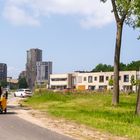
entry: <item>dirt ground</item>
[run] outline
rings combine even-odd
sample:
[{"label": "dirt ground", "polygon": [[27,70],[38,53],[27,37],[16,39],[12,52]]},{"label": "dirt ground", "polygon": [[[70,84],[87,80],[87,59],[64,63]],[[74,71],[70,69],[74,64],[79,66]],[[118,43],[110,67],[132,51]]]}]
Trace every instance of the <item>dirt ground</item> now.
[{"label": "dirt ground", "polygon": [[19,104],[19,98],[15,98],[15,97],[8,101],[8,106],[11,106],[12,107],[8,110],[10,114],[10,112],[14,112],[15,114],[16,115],[21,118],[32,123],[40,126],[51,130],[61,134],[66,135],[75,139],[80,140],[130,140],[127,138],[125,138],[111,135],[111,134],[101,132],[96,130],[97,129],[92,129],[83,125],[78,124],[73,122],[62,119],[58,119],[54,117],[50,117],[50,116],[41,112],[27,108],[21,106],[21,104]]}]

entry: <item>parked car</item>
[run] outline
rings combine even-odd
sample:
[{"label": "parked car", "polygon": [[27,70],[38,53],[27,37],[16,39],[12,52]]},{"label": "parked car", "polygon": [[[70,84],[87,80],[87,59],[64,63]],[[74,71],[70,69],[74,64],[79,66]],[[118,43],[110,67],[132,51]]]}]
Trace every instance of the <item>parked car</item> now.
[{"label": "parked car", "polygon": [[30,89],[18,89],[15,93],[14,91],[14,96],[17,97],[28,97],[32,96],[32,93]]}]

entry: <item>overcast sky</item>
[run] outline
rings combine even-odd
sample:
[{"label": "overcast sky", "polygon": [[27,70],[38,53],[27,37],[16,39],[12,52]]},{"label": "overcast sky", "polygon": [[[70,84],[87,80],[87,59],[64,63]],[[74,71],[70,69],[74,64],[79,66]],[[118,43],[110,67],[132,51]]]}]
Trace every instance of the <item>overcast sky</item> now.
[{"label": "overcast sky", "polygon": [[[61,73],[72,72],[76,70],[85,70],[89,71],[93,69],[96,65],[100,63],[109,64],[113,64],[114,49],[115,43],[115,39],[116,29],[113,15],[111,12],[112,8],[109,0],[107,4],[100,3],[100,0],[0,0],[0,23],[1,27],[0,34],[0,44],[1,48],[0,55],[0,62],[7,63],[8,69],[8,76],[12,76],[15,78],[17,78],[20,72],[25,69],[26,59],[26,51],[32,48],[38,48],[43,50],[43,61],[53,61],[53,73]],[[132,61],[140,60],[140,41],[137,40],[138,34],[139,32],[128,27],[124,26],[122,47],[121,56],[121,62],[125,63],[129,63]]]}]

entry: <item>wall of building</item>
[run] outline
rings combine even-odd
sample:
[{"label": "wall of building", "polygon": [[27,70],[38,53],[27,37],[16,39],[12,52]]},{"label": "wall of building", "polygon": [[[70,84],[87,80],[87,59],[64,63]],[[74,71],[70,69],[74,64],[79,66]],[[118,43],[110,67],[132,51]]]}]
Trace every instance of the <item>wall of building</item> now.
[{"label": "wall of building", "polygon": [[[54,74],[50,76],[50,86],[55,85],[56,87],[59,86],[66,86],[66,88],[71,88],[75,87],[76,89],[87,90],[93,90],[106,89],[108,90],[113,88],[113,86],[109,85],[109,80],[112,79],[113,79],[113,72],[101,72],[87,73],[83,73],[75,72],[77,73],[67,74]],[[119,79],[120,77],[119,85],[120,83],[120,90],[136,90],[136,86],[133,86],[132,88],[131,81],[131,77],[134,76],[134,79],[137,79],[137,72],[135,71],[121,71],[120,74]],[[52,80],[53,79],[55,80]]]},{"label": "wall of building", "polygon": [[0,63],[0,81],[6,81],[7,79],[7,64],[3,63]]},{"label": "wall of building", "polygon": [[72,83],[71,78],[72,80],[72,74],[51,74],[50,77],[50,88],[55,89],[63,89],[72,88]]},{"label": "wall of building", "polygon": [[34,87],[36,79],[36,70],[37,72],[36,65],[37,60],[38,61],[42,61],[42,50],[38,49],[31,49],[27,51],[27,56],[26,71],[27,82],[29,86],[29,88],[33,89],[32,88]]},{"label": "wall of building", "polygon": [[36,65],[37,69],[37,73],[36,80],[37,84],[41,85],[42,83],[49,82],[50,76],[51,73],[52,75],[52,62],[37,62]]},{"label": "wall of building", "polygon": [[[113,72],[97,72],[95,73],[79,73],[77,74],[77,78],[76,82],[77,80],[76,86],[78,89],[78,86],[85,85],[86,90],[87,89],[91,89],[90,88],[97,90],[98,89],[110,89],[113,87],[109,85],[109,80],[112,79],[113,79]],[[120,90],[124,90],[129,87],[131,86],[131,76],[133,75],[136,80],[136,71],[121,71],[120,74]],[[135,86],[134,85],[133,90],[135,90]],[[127,78],[128,75],[128,80]]]}]

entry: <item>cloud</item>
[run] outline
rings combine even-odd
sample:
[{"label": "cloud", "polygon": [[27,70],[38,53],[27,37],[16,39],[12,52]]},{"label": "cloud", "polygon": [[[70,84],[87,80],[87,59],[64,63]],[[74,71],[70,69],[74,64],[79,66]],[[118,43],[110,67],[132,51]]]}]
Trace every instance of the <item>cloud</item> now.
[{"label": "cloud", "polygon": [[7,9],[5,9],[4,15],[6,19],[8,19],[12,24],[17,25],[31,25],[36,26],[40,24],[40,22],[36,19],[29,15],[22,9],[19,8],[15,6],[10,6],[12,7],[7,7]]},{"label": "cloud", "polygon": [[78,17],[78,21],[80,17],[80,24],[84,27],[88,28],[93,27],[101,27],[110,23],[113,21],[113,16],[111,12],[111,5],[110,1],[104,4],[99,1],[101,0],[5,0],[5,5],[3,14],[5,18],[11,22],[16,25],[32,25],[36,26],[40,25],[40,17],[46,17],[56,15],[65,15],[69,16],[69,15],[73,16],[73,15]]},{"label": "cloud", "polygon": [[28,15],[30,14],[25,11],[27,10],[23,8],[23,9],[19,7],[15,4],[12,3],[10,6],[10,4],[6,5],[5,10],[4,8],[3,16],[13,24],[16,25],[27,25],[36,26],[40,25],[40,24],[39,20],[35,19],[32,15]]}]

